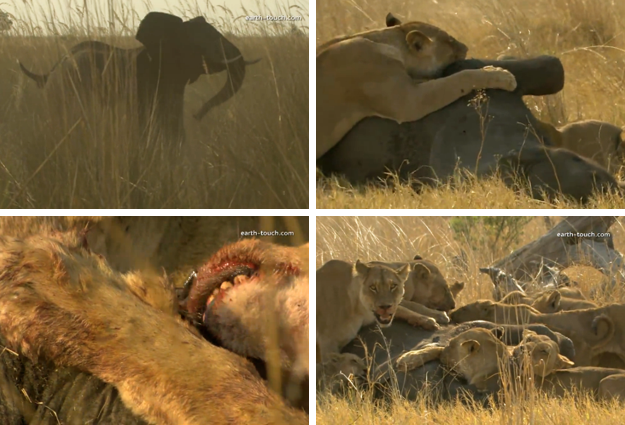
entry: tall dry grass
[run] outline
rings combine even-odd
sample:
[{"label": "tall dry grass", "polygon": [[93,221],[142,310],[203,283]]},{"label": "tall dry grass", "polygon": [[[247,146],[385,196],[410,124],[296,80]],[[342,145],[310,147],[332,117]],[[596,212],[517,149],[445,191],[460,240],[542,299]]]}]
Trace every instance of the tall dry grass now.
[{"label": "tall dry grass", "polygon": [[[623,82],[625,65],[625,2],[614,0],[537,0],[529,2],[522,0],[426,0],[418,3],[395,0],[376,2],[364,0],[317,0],[317,45],[339,35],[383,27],[386,14],[390,11],[405,20],[420,20],[439,26],[469,46],[469,56],[493,59],[502,54],[524,58],[547,54],[557,56],[562,60],[566,74],[565,89],[556,95],[526,98],[529,107],[538,118],[559,125],[583,119],[598,119],[621,125],[625,125],[625,95]],[[335,180],[321,178],[317,185],[317,208],[404,208],[547,208],[563,206],[559,200],[551,204],[537,203],[525,195],[516,196],[503,185],[494,183],[471,182],[454,190],[444,187],[438,190],[427,190],[421,196],[409,195],[411,189],[405,185],[386,190],[382,187],[355,188]],[[620,198],[601,197],[589,208],[623,208],[625,204]],[[580,207],[576,203],[566,202],[564,206],[568,208]]]},{"label": "tall dry grass", "polygon": [[[472,237],[462,237],[452,231],[450,217],[318,217],[316,236],[317,243],[316,262],[318,268],[330,259],[404,261],[418,254],[434,262],[449,282],[463,281],[467,284],[457,299],[457,304],[462,305],[478,299],[492,299],[490,279],[478,270],[525,244],[541,236],[559,222],[560,217],[534,217],[517,229],[521,231],[518,237],[508,236],[493,237],[492,228],[480,222],[475,224],[471,232]],[[369,425],[422,423],[427,424],[537,424],[607,424],[622,423],[625,408],[622,404],[597,402],[587,397],[570,395],[564,398],[555,398],[530,390],[516,395],[505,393],[504,402],[492,408],[454,402],[446,402],[433,405],[429,394],[425,392],[415,401],[410,402],[394,396],[389,404],[375,403],[368,392],[341,398],[325,393],[317,395],[316,416],[318,425],[345,424],[362,424]],[[586,294],[606,281],[606,277],[595,269],[582,265],[567,268],[564,273],[577,283]],[[620,218],[610,229],[616,249],[622,252],[625,248],[625,222]],[[613,302],[625,302],[625,290],[617,289],[613,291],[600,293],[595,300],[600,303]],[[464,265],[458,260],[464,256]],[[502,235],[508,235],[504,228]]]},{"label": "tall dry grass", "polygon": [[[44,11],[46,24],[37,26],[32,11],[15,19],[14,29],[0,36],[0,208],[308,208],[308,37],[305,23],[246,23],[244,18],[208,1],[183,1],[176,3],[171,12],[186,19],[202,15],[238,47],[247,59],[262,58],[261,62],[248,68],[243,87],[232,99],[213,110],[199,123],[192,116],[202,103],[218,91],[226,81],[226,75],[204,76],[185,90],[185,124],[187,137],[183,146],[175,147],[168,139],[149,146],[140,144],[131,124],[134,119],[130,110],[101,108],[89,114],[76,114],[69,103],[51,111],[46,107],[41,90],[18,70],[18,59],[33,71],[44,73],[75,44],[88,39],[99,40],[121,47],[139,47],[133,33],[143,16],[125,6],[115,10],[114,27],[108,20],[107,2],[94,2],[96,9],[82,9],[83,1],[56,2],[51,0]],[[307,17],[308,10],[298,5],[278,10],[259,3],[258,10],[246,11],[248,15],[286,15]]]}]

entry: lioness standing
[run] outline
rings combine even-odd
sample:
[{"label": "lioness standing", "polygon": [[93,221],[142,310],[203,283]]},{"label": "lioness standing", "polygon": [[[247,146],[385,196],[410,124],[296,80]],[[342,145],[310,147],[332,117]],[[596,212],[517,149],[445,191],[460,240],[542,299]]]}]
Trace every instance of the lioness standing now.
[{"label": "lioness standing", "polygon": [[[355,338],[361,327],[376,322],[382,327],[388,327],[396,316],[413,325],[432,330],[439,328],[435,319],[420,314],[399,305],[403,298],[406,284],[410,271],[410,263],[396,268],[378,262],[364,263],[358,261],[354,264],[339,260],[331,260],[317,270],[317,329],[316,333],[318,346],[322,361],[327,354],[339,352],[347,344]],[[345,275],[351,273],[351,279],[345,279]]]},{"label": "lioness standing", "polygon": [[503,89],[512,92],[516,87],[516,81],[513,75],[505,69],[489,67],[475,70],[465,70],[444,78],[435,79],[445,67],[456,61],[465,59],[468,48],[440,28],[421,22],[403,23],[389,13],[386,18],[387,28],[379,29],[336,38],[318,47],[317,52],[317,127],[316,158],[318,159],[341,140],[357,122],[369,116],[375,116],[391,119],[401,123],[419,120],[425,116],[450,104],[475,89]]}]

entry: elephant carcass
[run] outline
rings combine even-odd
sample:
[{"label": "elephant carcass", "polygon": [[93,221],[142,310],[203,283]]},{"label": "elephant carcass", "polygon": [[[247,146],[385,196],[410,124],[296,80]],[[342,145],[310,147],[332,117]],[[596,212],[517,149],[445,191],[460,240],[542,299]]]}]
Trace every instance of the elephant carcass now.
[{"label": "elephant carcass", "polygon": [[561,353],[571,359],[576,356],[572,340],[551,330],[543,325],[518,326],[510,325],[498,325],[485,321],[476,321],[464,323],[460,325],[445,326],[436,331],[429,331],[413,327],[405,322],[395,321],[390,327],[382,329],[374,325],[361,329],[357,338],[345,347],[342,352],[355,354],[363,358],[367,357],[371,364],[370,380],[374,382],[378,388],[388,388],[395,381],[401,394],[408,399],[414,400],[426,386],[434,391],[434,396],[443,399],[451,399],[468,392],[475,400],[484,400],[489,393],[478,393],[477,388],[454,376],[444,369],[438,360],[427,363],[423,366],[406,372],[393,368],[394,373],[389,373],[389,364],[392,365],[399,356],[407,351],[419,349],[431,344],[445,346],[450,339],[467,330],[474,328],[497,329],[497,336],[508,345],[518,345],[522,339],[523,329],[529,329],[541,335],[546,335],[560,346]]},{"label": "elephant carcass", "polygon": [[[567,150],[551,150],[553,141],[522,100],[524,95],[543,95],[557,93],[564,85],[564,71],[560,61],[555,57],[543,56],[534,59],[498,61],[467,60],[454,63],[444,71],[444,76],[466,69],[474,69],[489,65],[505,68],[512,72],[517,80],[517,89],[512,93],[499,90],[486,90],[486,96],[472,93],[418,121],[400,124],[386,119],[371,117],[360,122],[336,146],[317,161],[317,165],[325,174],[334,173],[343,174],[351,182],[355,184],[378,178],[383,178],[388,170],[397,171],[402,179],[415,178],[424,182],[451,177],[458,166],[473,172],[479,176],[491,174],[501,163],[507,171],[519,172],[531,180],[533,197],[540,197],[540,191],[547,186],[558,186],[555,191],[571,195],[579,199],[587,197],[594,185],[616,187],[618,182],[602,167]],[[585,183],[583,188],[578,186],[580,182]]]},{"label": "elephant carcass", "polygon": [[[440,178],[452,172],[456,162],[453,156],[480,148],[482,136],[480,116],[469,103],[476,93],[472,93],[420,120],[401,124],[391,120],[375,117],[371,117],[361,121],[331,150],[318,160],[317,164],[323,172],[344,174],[351,183],[362,183],[377,177],[383,177],[387,170],[397,170],[403,180],[412,176],[421,179],[433,178],[436,174]],[[504,154],[525,144],[539,144],[533,133],[527,131],[527,125],[538,128],[537,121],[523,101],[522,95],[542,95],[556,93],[563,87],[564,73],[560,61],[553,57],[540,57],[532,60],[510,61],[482,61],[474,59],[456,62],[444,71],[444,76],[466,69],[474,69],[489,65],[503,67],[512,72],[517,80],[517,89],[513,92],[498,90],[487,90],[488,99],[487,114],[489,118],[481,163],[491,162],[495,153]],[[431,164],[431,157],[438,155],[444,150],[443,157],[451,157],[450,169],[440,157]],[[474,166],[476,162],[464,160],[464,166]],[[544,139],[546,145],[552,145],[550,139]],[[462,150],[453,152],[456,145]],[[503,133],[505,138],[500,140]]]}]

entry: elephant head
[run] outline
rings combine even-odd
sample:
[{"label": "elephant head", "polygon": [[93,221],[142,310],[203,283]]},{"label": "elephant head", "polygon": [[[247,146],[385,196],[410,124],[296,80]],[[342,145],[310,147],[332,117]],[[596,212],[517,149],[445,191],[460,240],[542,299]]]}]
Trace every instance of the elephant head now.
[{"label": "elephant head", "polygon": [[176,16],[159,12],[149,12],[140,24],[135,38],[146,47],[148,54],[152,57],[161,58],[162,68],[167,67],[167,71],[161,70],[161,72],[172,72],[181,84],[194,83],[201,74],[211,74],[228,71],[228,78],[224,87],[212,98],[205,103],[195,115],[196,119],[201,119],[210,109],[223,103],[232,97],[241,88],[245,75],[246,66],[256,63],[261,59],[245,61],[239,49],[201,16],[185,21]]},{"label": "elephant head", "polygon": [[515,177],[520,176],[528,181],[532,196],[537,199],[542,199],[545,193],[549,198],[560,193],[580,201],[587,202],[593,191],[606,192],[619,189],[619,184],[613,175],[607,170],[595,162],[566,149],[541,146],[532,146],[510,152],[499,160],[499,165],[505,181],[508,185],[513,185]]}]

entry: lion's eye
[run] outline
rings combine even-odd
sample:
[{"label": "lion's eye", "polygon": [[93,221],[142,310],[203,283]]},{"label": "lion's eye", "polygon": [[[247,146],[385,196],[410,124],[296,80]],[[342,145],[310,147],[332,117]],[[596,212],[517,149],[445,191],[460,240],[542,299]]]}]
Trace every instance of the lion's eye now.
[{"label": "lion's eye", "polygon": [[396,284],[391,284],[390,287],[391,291],[395,291],[397,289],[398,285]]},{"label": "lion's eye", "polygon": [[368,288],[372,291],[370,292],[377,293],[377,287],[374,285],[372,285]]}]

